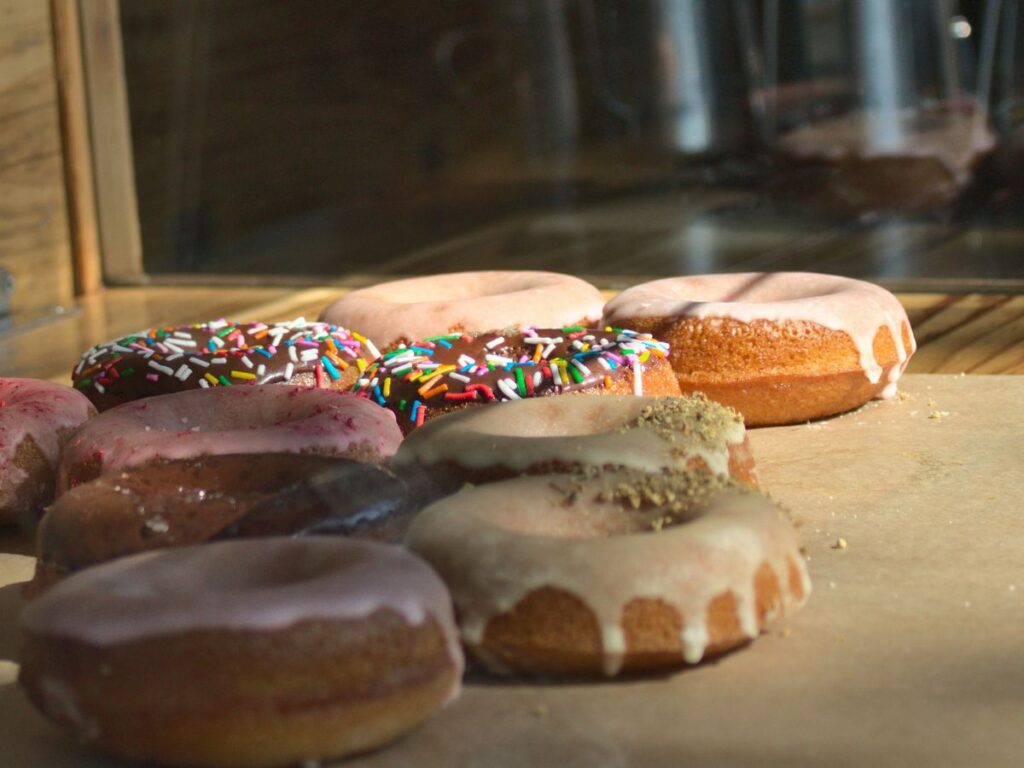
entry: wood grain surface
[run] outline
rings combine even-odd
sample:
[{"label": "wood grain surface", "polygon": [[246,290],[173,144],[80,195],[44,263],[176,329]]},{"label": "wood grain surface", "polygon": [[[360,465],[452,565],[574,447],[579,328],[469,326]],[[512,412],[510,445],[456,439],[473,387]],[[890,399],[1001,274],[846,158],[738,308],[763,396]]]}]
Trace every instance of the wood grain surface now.
[{"label": "wood grain surface", "polygon": [[65,195],[49,5],[41,0],[0,0],[0,265],[12,273],[16,282],[11,311],[21,313],[69,303],[74,293]]},{"label": "wood grain surface", "polygon": [[[156,325],[195,322],[224,316],[242,320],[278,320],[299,317],[316,318],[331,299],[344,293],[344,288],[329,286],[296,290],[270,287],[174,287],[112,288],[79,300],[75,309],[58,320],[5,337],[0,337],[0,375],[39,377],[67,383],[71,367],[88,347],[117,336]],[[935,373],[1024,374],[1024,295],[972,294],[898,294],[908,313],[920,347],[910,363],[909,373]],[[606,298],[615,294],[605,291]]]}]

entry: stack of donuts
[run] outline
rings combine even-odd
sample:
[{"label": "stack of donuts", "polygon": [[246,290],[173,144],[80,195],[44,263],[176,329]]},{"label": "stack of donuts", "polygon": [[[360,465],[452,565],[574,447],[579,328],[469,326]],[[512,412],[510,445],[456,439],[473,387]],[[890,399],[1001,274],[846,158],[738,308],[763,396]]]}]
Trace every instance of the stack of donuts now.
[{"label": "stack of donuts", "polygon": [[37,567],[22,620],[21,684],[39,711],[95,748],[115,756],[159,764],[276,766],[335,757],[379,747],[416,727],[459,696],[464,654],[489,673],[550,677],[638,674],[692,665],[742,646],[806,601],[811,585],[790,516],[761,492],[745,428],[821,419],[891,395],[915,345],[905,313],[892,295],[871,284],[825,275],[783,274],[675,278],[633,287],[606,303],[596,288],[574,277],[542,272],[478,272],[401,280],[349,293],[326,308],[319,322],[211,322],[149,329],[90,348],[74,368],[71,387],[20,379],[0,379],[0,520],[19,523],[37,537]]}]

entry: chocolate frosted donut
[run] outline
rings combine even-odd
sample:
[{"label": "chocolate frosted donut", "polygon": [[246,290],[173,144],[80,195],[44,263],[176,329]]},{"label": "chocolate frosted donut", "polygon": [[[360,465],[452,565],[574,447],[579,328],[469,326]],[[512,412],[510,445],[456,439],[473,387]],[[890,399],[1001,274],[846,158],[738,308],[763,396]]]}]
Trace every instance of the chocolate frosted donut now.
[{"label": "chocolate frosted donut", "polygon": [[639,397],[626,395],[595,398],[546,398],[517,401],[498,408],[471,409],[439,418],[410,433],[392,459],[392,468],[404,478],[424,474],[445,491],[454,492],[466,483],[481,484],[527,474],[548,474],[587,468],[608,469],[627,467],[652,473],[693,468],[730,476],[755,485],[754,462],[741,415],[700,395],[685,397]]},{"label": "chocolate frosted donut", "polygon": [[108,474],[69,490],[48,509],[38,529],[36,573],[31,590],[37,593],[52,582],[80,569],[137,552],[190,545],[218,539],[326,533],[398,543],[415,510],[405,483],[383,467],[352,460],[308,455],[271,453],[212,456],[190,459],[161,461]]},{"label": "chocolate frosted donut", "polygon": [[308,323],[300,318],[294,321],[268,324],[259,322],[239,323],[222,319],[205,323],[149,329],[96,346],[85,353],[73,372],[73,383],[101,411],[135,399],[190,389],[252,384],[279,383],[347,389],[367,363],[380,354],[373,343],[361,334],[327,323]]},{"label": "chocolate frosted donut", "polygon": [[400,428],[406,433],[437,415],[474,405],[561,394],[624,394],[679,395],[678,385],[667,362],[668,346],[649,335],[610,327],[602,330],[579,327],[528,329],[516,333],[452,334],[433,337],[388,352],[369,366],[352,390],[395,412]]}]

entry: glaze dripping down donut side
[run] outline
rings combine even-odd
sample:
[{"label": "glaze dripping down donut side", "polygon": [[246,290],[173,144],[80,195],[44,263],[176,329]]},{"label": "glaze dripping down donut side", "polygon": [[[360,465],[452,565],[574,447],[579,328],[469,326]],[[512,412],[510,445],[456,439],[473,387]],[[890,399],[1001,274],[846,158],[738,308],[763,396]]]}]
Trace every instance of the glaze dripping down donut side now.
[{"label": "glaze dripping down donut side", "polygon": [[753,639],[774,617],[792,612],[805,601],[811,587],[794,529],[786,516],[765,497],[727,479],[704,472],[651,475],[622,471],[579,476],[559,475],[524,477],[466,489],[433,503],[415,519],[405,543],[434,566],[451,589],[465,646],[486,666],[497,671],[591,675],[670,668],[716,655]]},{"label": "glaze dripping down donut side", "polygon": [[703,391],[711,398],[740,410],[749,426],[794,423],[834,415],[857,407],[873,398],[891,398],[916,346],[905,310],[896,298],[882,287],[849,278],[809,273],[750,273],[669,278],[632,287],[607,303],[604,322],[630,323],[634,327],[663,335],[673,348],[670,358],[684,392]]}]

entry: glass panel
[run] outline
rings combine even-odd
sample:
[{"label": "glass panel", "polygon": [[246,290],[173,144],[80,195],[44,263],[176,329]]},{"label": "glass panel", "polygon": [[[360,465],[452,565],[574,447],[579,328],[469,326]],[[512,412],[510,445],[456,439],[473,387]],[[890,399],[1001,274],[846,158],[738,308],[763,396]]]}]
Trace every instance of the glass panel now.
[{"label": "glass panel", "polygon": [[[878,97],[898,98],[881,112],[883,120],[908,107],[915,119],[892,124],[901,129],[898,153],[907,154],[917,129],[938,114],[974,114],[989,131],[978,65],[984,3],[812,0],[393,0],[384,4],[322,0],[131,0],[121,10],[145,268],[152,276],[192,273],[365,281],[381,276],[476,268],[547,268],[587,275],[613,286],[644,276],[703,271],[800,268],[897,279],[920,277],[1023,277],[1019,203],[979,153],[951,193],[918,205],[903,205],[910,192],[897,192],[897,201],[824,211],[814,190],[793,195],[794,152],[781,152],[786,135],[836,115],[865,113]],[[905,79],[887,90],[877,77],[887,72]]]}]

